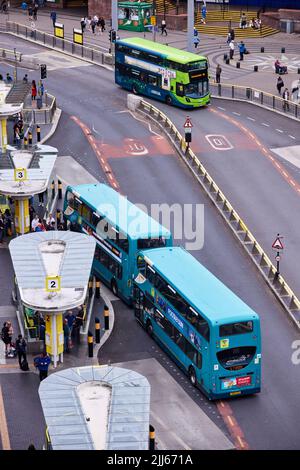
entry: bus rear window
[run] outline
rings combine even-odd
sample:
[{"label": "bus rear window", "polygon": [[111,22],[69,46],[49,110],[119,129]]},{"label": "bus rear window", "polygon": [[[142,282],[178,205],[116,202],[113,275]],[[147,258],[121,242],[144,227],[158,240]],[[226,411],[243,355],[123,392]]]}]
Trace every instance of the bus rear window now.
[{"label": "bus rear window", "polygon": [[219,326],[219,335],[220,337],[224,337],[234,335],[247,333],[251,333],[253,330],[253,323],[252,321],[248,321],[246,322],[242,322],[232,323],[224,325]]},{"label": "bus rear window", "polygon": [[139,239],[137,242],[137,246],[139,250],[144,249],[155,248],[164,247],[166,246],[166,242],[164,238],[162,237],[158,237],[160,238],[153,238],[143,239]]},{"label": "bus rear window", "polygon": [[218,352],[217,355],[218,360],[222,366],[226,369],[231,370],[238,370],[243,368],[247,366],[252,360],[255,354],[256,350],[256,346],[245,346],[243,347],[239,347],[227,349],[223,351]]}]

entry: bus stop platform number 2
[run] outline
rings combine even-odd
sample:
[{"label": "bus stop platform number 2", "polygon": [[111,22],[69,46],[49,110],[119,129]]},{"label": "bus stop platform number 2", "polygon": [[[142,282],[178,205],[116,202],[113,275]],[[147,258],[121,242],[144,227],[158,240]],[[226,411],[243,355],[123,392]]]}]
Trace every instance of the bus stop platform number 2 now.
[{"label": "bus stop platform number 2", "polygon": [[46,279],[46,291],[49,292],[57,292],[61,290],[61,280],[60,276],[47,276]]}]

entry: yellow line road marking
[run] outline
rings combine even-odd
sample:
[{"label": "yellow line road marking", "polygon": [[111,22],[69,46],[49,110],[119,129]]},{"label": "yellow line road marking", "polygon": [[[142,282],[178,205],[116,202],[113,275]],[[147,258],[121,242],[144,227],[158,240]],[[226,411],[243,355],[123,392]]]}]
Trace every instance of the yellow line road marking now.
[{"label": "yellow line road marking", "polygon": [[3,451],[4,450],[11,450],[9,435],[8,430],[6,417],[3,398],[1,385],[0,388],[0,433],[2,444]]}]

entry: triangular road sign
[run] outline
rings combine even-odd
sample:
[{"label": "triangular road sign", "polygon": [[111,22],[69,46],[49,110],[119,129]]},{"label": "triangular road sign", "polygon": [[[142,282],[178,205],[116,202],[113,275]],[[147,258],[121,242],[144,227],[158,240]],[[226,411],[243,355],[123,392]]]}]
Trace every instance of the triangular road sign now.
[{"label": "triangular road sign", "polygon": [[186,120],[184,124],[184,128],[192,128],[193,126],[189,117],[188,115],[186,118]]},{"label": "triangular road sign", "polygon": [[273,243],[272,246],[273,249],[279,250],[283,250],[284,248],[282,243],[279,237],[277,237]]}]

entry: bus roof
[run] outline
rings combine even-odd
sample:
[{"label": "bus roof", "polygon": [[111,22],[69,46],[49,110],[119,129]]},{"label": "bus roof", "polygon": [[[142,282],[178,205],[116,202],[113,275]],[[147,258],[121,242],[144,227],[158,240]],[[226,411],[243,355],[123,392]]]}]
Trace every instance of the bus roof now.
[{"label": "bus roof", "polygon": [[184,64],[201,60],[206,60],[206,57],[202,56],[172,47],[161,44],[153,41],[140,38],[125,38],[116,42],[125,45],[135,46],[144,50],[151,52],[156,52],[164,56],[169,59],[179,63]]},{"label": "bus roof", "polygon": [[168,280],[169,284],[175,289],[198,311],[214,324],[221,324],[252,319],[259,319],[258,315],[245,303],[216,277],[209,271],[189,253],[184,249],[180,247],[175,247],[171,248],[158,248],[150,250],[144,250],[139,252],[153,263],[153,268]]},{"label": "bus roof", "polygon": [[151,217],[146,214],[142,209],[132,203],[124,196],[120,194],[108,185],[107,184],[85,184],[74,186],[69,186],[68,189],[79,194],[76,194],[95,211],[101,215],[105,215],[107,220],[121,231],[126,234],[132,239],[139,239],[153,237],[153,238],[161,236],[165,238],[171,238],[171,232]]}]

